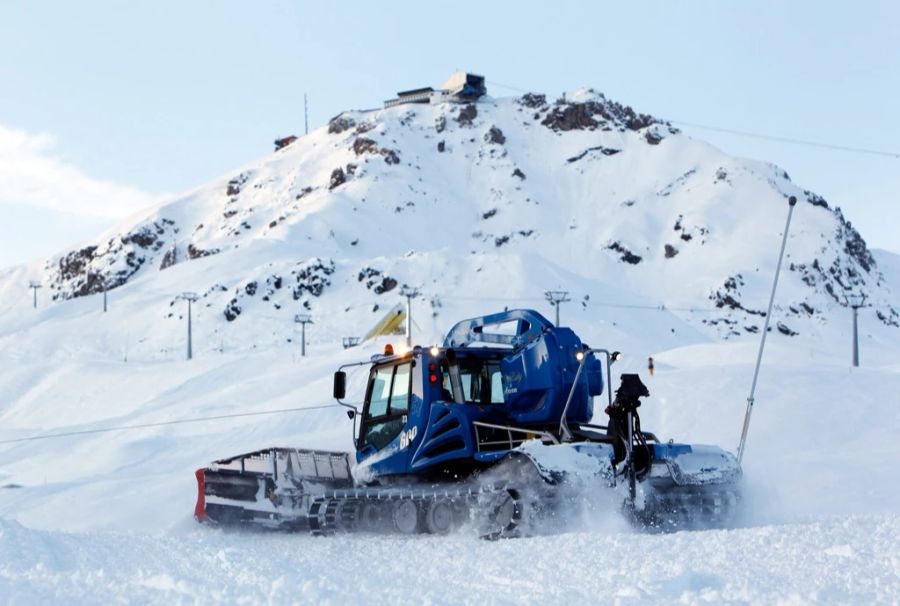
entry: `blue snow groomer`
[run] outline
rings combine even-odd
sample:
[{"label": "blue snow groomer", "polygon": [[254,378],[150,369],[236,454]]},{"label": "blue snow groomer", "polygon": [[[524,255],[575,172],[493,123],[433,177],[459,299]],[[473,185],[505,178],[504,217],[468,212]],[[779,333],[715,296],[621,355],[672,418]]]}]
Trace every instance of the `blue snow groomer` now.
[{"label": "blue snow groomer", "polygon": [[[474,526],[483,537],[501,537],[538,532],[563,518],[570,491],[613,491],[629,519],[645,527],[664,530],[723,524],[730,520],[739,499],[738,484],[742,471],[733,455],[717,447],[658,442],[653,434],[641,430],[637,408],[649,393],[637,375],[623,374],[614,399],[607,389],[605,425],[595,424],[594,396],[601,396],[618,353],[586,346],[570,328],[555,326],[534,310],[513,310],[461,321],[450,330],[442,346],[416,347],[399,354],[390,349],[372,360],[344,366],[335,374],[334,395],[354,421],[355,463],[348,454],[291,448],[272,448],[219,461],[197,472],[199,495],[195,515],[201,521],[303,528],[319,533],[349,530],[444,533],[461,526]],[[371,367],[361,410],[346,402],[346,367],[364,365]]]}]

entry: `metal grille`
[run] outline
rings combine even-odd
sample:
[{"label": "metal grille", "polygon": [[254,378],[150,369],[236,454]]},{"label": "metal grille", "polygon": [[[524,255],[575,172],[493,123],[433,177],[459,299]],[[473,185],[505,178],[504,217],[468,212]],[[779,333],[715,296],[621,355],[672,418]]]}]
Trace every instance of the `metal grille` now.
[{"label": "metal grille", "polygon": [[[525,441],[539,438],[558,445],[558,439],[548,432],[537,430],[498,425],[478,421],[473,422],[476,432],[476,438],[478,451],[511,450],[519,446]],[[482,430],[491,430],[490,438],[482,439]]]}]

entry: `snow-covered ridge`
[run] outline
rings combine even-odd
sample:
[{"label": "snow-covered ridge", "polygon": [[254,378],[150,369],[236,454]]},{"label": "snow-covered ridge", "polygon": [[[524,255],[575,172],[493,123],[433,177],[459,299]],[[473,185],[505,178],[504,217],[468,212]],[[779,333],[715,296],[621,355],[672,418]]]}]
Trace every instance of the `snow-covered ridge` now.
[{"label": "snow-covered ridge", "polygon": [[[884,279],[858,231],[820,197],[793,184],[785,171],[769,164],[730,157],[703,142],[686,137],[665,122],[619,104],[588,88],[551,101],[535,93],[512,99],[485,99],[473,104],[407,105],[381,110],[344,112],[321,128],[266,157],[158,207],[141,220],[88,245],[47,261],[44,278],[57,301],[98,293],[171,270],[198,274],[189,280],[206,306],[218,311],[221,328],[248,318],[284,314],[299,307],[313,311],[326,324],[368,326],[394,301],[398,285],[418,286],[435,315],[456,292],[532,297],[549,288],[565,288],[586,308],[597,301],[638,302],[701,312],[681,313],[682,319],[709,337],[736,337],[760,332],[789,195],[805,201],[796,211],[774,325],[784,335],[818,332],[852,295],[865,295],[880,323],[896,328],[900,321]],[[172,317],[171,311],[156,306],[152,313]]]}]

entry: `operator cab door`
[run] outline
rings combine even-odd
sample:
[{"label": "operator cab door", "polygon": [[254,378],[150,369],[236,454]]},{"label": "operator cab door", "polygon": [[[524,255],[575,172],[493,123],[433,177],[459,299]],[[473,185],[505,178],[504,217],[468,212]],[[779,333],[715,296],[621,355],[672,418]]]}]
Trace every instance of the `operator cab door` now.
[{"label": "operator cab door", "polygon": [[359,454],[365,456],[369,453],[381,451],[399,435],[407,421],[411,394],[412,362],[408,361],[403,363],[376,367],[371,371],[357,448]]}]

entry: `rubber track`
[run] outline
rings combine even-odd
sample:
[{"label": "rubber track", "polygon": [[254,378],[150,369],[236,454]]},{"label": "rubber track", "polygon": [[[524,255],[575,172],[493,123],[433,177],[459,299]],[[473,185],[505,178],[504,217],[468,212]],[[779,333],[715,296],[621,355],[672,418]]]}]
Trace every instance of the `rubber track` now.
[{"label": "rubber track", "polygon": [[[462,506],[472,510],[481,497],[494,494],[501,494],[508,489],[506,484],[465,484],[456,486],[418,487],[378,487],[329,490],[311,500],[308,516],[309,527],[312,534],[320,536],[329,535],[339,532],[351,532],[358,529],[360,512],[366,503],[382,505],[403,500],[410,500],[420,503],[428,503],[446,499],[455,506]],[[503,531],[485,534],[493,539],[495,534],[507,536]]]}]

